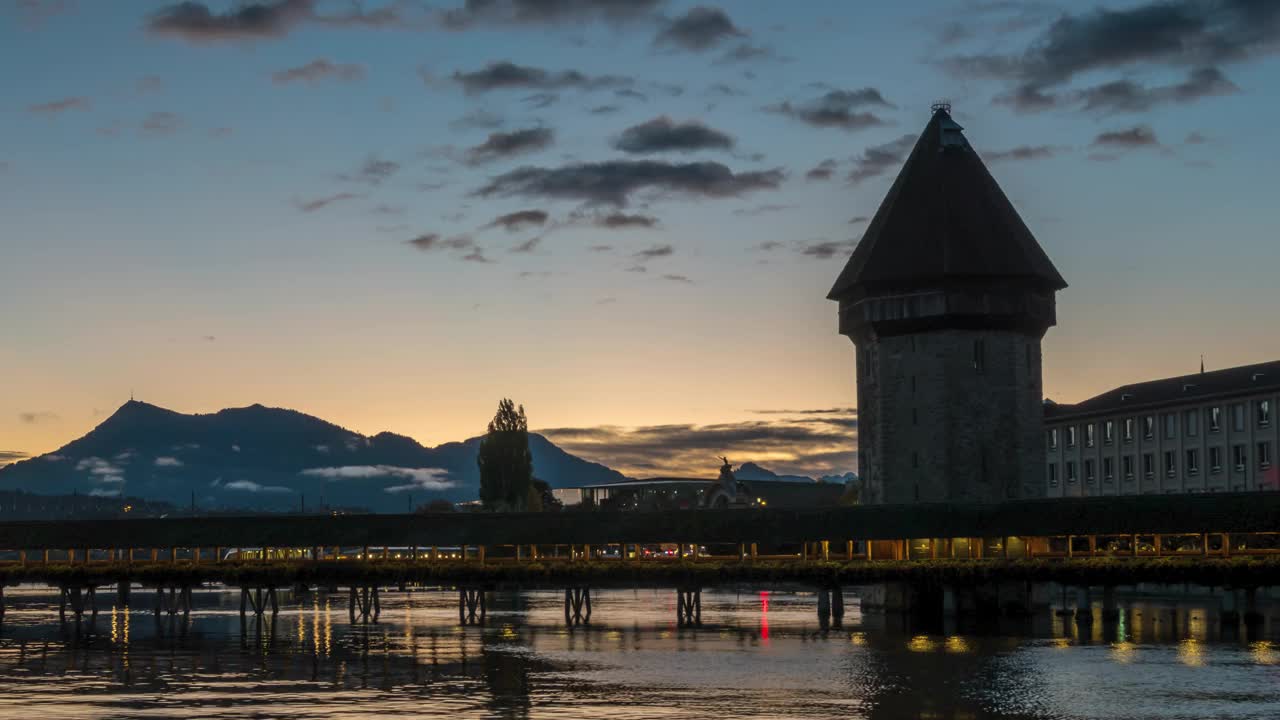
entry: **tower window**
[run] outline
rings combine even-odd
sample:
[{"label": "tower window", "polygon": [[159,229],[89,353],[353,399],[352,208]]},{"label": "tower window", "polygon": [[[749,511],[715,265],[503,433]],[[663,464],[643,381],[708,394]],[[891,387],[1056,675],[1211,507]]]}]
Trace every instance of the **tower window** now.
[{"label": "tower window", "polygon": [[1085,441],[1086,447],[1094,447],[1095,443],[1095,423],[1087,423],[1085,426]]},{"label": "tower window", "polygon": [[1134,418],[1125,418],[1123,421],[1123,436],[1125,442],[1131,442],[1134,438]]},{"label": "tower window", "polygon": [[1047,470],[1048,483],[1050,487],[1057,487],[1058,483],[1057,472],[1057,465],[1054,463],[1048,463]]},{"label": "tower window", "polygon": [[973,341],[973,356],[972,361],[975,372],[979,373],[983,373],[985,369],[985,341],[982,339],[977,339]]},{"label": "tower window", "polygon": [[1058,446],[1058,441],[1059,433],[1058,428],[1050,428],[1048,435],[1048,441],[1050,449],[1056,449]]},{"label": "tower window", "polygon": [[1092,459],[1086,459],[1084,462],[1084,471],[1086,483],[1092,485],[1095,481],[1095,461]]},{"label": "tower window", "polygon": [[1074,484],[1077,482],[1076,465],[1074,461],[1067,461],[1065,464],[1065,473],[1067,484]]},{"label": "tower window", "polygon": [[1103,472],[1104,482],[1110,484],[1113,482],[1114,474],[1114,460],[1110,457],[1105,457],[1103,460]]},{"label": "tower window", "polygon": [[1232,430],[1238,432],[1243,432],[1245,429],[1245,407],[1243,403],[1238,403],[1231,406],[1232,414]]},{"label": "tower window", "polygon": [[1166,439],[1175,439],[1177,435],[1177,416],[1173,413],[1168,413],[1163,416],[1164,426],[1164,434]]},{"label": "tower window", "polygon": [[1077,443],[1077,426],[1071,425],[1066,427],[1066,441],[1067,447],[1075,447]]},{"label": "tower window", "polygon": [[1153,453],[1143,453],[1143,472],[1145,477],[1150,478],[1154,476],[1154,457]]}]

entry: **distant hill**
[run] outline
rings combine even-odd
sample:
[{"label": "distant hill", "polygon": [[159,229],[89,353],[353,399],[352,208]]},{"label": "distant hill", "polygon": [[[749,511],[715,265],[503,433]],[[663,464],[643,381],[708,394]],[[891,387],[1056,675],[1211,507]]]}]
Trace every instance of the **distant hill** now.
[{"label": "distant hill", "polygon": [[816,479],[810,476],[794,475],[781,475],[752,462],[746,462],[733,471],[736,478],[747,481],[756,480],[802,482],[812,483],[817,482],[843,484],[856,478],[855,473],[847,472],[842,475],[826,475]]},{"label": "distant hill", "polygon": [[[53,452],[0,468],[0,490],[20,490],[44,494],[81,494],[105,498],[125,494],[187,506],[193,498],[200,508],[270,510],[295,508],[303,495],[310,509],[322,502],[335,507],[359,507],[382,512],[401,512],[432,499],[473,500],[478,497],[479,475],[475,460],[480,437],[428,448],[407,437],[386,432],[369,437],[299,412],[256,405],[205,414],[184,414],[131,400],[89,433]],[[567,453],[539,434],[529,434],[536,476],[556,487],[624,481],[622,473]]]}]

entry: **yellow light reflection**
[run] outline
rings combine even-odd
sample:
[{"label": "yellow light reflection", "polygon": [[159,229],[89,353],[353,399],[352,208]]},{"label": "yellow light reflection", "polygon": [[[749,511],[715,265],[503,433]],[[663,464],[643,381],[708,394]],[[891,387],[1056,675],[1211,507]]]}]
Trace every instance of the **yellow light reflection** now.
[{"label": "yellow light reflection", "polygon": [[1269,665],[1276,664],[1278,659],[1277,654],[1271,642],[1264,640],[1251,643],[1250,647],[1253,657],[1255,663]]},{"label": "yellow light reflection", "polygon": [[1121,641],[1112,644],[1111,648],[1112,652],[1112,659],[1116,662],[1126,664],[1132,663],[1135,658],[1137,647],[1135,643],[1127,641]]},{"label": "yellow light reflection", "polygon": [[1073,644],[1071,639],[1066,637],[1060,637],[1054,639],[1051,644],[1055,649],[1069,649]]},{"label": "yellow light reflection", "polygon": [[956,635],[946,637],[945,646],[946,653],[954,653],[959,654],[971,652],[972,648],[966,638]]},{"label": "yellow light reflection", "polygon": [[1193,638],[1187,638],[1179,643],[1178,650],[1178,660],[1187,666],[1198,667],[1204,665],[1204,650],[1201,642]]},{"label": "yellow light reflection", "polygon": [[865,633],[858,631],[850,634],[850,643],[856,646],[865,646],[867,643],[867,639]]},{"label": "yellow light reflection", "polygon": [[907,645],[907,649],[913,652],[932,652],[936,650],[938,643],[933,639],[925,635],[919,635],[912,638]]}]

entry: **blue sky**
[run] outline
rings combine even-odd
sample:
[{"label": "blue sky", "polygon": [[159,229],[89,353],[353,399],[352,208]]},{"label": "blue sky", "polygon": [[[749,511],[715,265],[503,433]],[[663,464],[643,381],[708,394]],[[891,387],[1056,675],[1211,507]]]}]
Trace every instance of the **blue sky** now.
[{"label": "blue sky", "polygon": [[[191,413],[256,402],[300,409],[367,433],[389,428],[431,444],[478,434],[502,395],[524,402],[535,427],[598,430],[561,436],[571,448],[641,473],[628,442],[655,457],[650,471],[693,471],[722,451],[790,471],[852,470],[853,347],[835,332],[835,307],[824,294],[875,209],[898,169],[894,141],[920,133],[932,102],[943,97],[1070,285],[1059,297],[1059,324],[1046,339],[1046,394],[1073,402],[1117,384],[1194,370],[1203,351],[1211,368],[1278,357],[1276,180],[1280,13],[1270,3],[1177,1],[1090,6],[1025,2],[735,2],[712,5],[654,0],[500,0],[426,3],[285,0],[249,3],[17,1],[0,6],[0,214],[1,452],[43,453],[86,431],[129,396]],[[656,173],[662,182],[604,197],[583,175]],[[665,456],[651,444],[668,426],[706,442]],[[625,130],[667,117],[644,136],[643,154],[616,148]],[[812,443],[762,441],[770,427],[813,429]],[[510,232],[493,221],[521,211],[535,219]],[[496,63],[512,63],[517,77],[494,89]],[[758,411],[839,409],[823,418]],[[633,218],[622,230],[599,224],[616,213]]]}]

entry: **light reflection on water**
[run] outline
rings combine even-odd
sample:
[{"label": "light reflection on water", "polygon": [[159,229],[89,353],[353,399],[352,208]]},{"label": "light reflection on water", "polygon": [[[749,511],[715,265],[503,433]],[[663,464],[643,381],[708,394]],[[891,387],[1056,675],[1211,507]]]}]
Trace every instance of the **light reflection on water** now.
[{"label": "light reflection on water", "polygon": [[188,618],[153,618],[146,596],[135,592],[133,612],[108,606],[113,597],[99,597],[101,611],[95,622],[60,624],[48,590],[19,589],[6,592],[9,609],[0,627],[0,718],[239,717],[328,718],[449,716],[453,718],[937,718],[1280,718],[1280,621],[1251,632],[1222,627],[1212,610],[1192,604],[1142,602],[1126,608],[1118,623],[1077,624],[1073,619],[1046,614],[1032,621],[1002,621],[994,626],[919,626],[897,616],[861,615],[851,598],[843,628],[820,630],[811,593],[703,592],[703,628],[678,628],[674,591],[595,591],[591,626],[565,629],[560,592],[496,593],[484,628],[457,625],[456,594],[445,592],[386,593],[379,624],[350,625],[344,595],[282,596],[282,613],[274,620],[240,622],[237,596],[230,592],[197,593],[197,613]]}]

